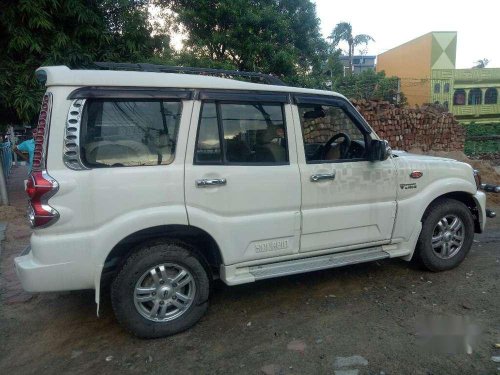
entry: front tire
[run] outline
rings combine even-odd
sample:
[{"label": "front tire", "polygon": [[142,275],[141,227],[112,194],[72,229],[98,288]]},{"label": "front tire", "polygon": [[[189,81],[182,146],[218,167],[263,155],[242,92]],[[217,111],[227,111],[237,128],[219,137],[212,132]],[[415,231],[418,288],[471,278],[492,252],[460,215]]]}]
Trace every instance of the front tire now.
[{"label": "front tire", "polygon": [[427,269],[434,272],[448,270],[456,267],[462,262],[472,246],[474,233],[474,221],[470,210],[462,203],[453,199],[442,199],[432,205],[427,211],[422,220],[422,230],[417,243],[416,252],[416,259]]},{"label": "front tire", "polygon": [[127,331],[141,338],[157,338],[172,335],[190,328],[203,316],[207,309],[210,286],[209,277],[201,259],[194,251],[184,244],[166,241],[156,241],[145,245],[129,257],[112,283],[111,292],[112,306],[118,321]]}]

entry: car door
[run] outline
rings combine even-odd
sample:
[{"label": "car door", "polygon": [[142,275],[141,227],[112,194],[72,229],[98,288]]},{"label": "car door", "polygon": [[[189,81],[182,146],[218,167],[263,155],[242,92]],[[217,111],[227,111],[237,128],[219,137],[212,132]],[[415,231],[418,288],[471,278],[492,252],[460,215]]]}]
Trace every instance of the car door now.
[{"label": "car door", "polygon": [[367,145],[376,137],[366,123],[352,105],[342,98],[304,95],[295,97],[294,116],[296,128],[299,166],[301,175],[302,193],[302,218],[301,253],[327,249],[338,251],[350,248],[358,248],[390,242],[396,211],[396,171],[392,160],[370,162],[367,158]]},{"label": "car door", "polygon": [[288,95],[268,93],[264,94],[213,91],[200,93],[200,100],[195,103],[191,124],[185,166],[185,181],[186,203],[189,223],[206,231],[212,235],[220,248],[225,265],[298,253],[300,234],[300,181],[295,142],[287,141],[295,139],[291,107],[288,103]]}]

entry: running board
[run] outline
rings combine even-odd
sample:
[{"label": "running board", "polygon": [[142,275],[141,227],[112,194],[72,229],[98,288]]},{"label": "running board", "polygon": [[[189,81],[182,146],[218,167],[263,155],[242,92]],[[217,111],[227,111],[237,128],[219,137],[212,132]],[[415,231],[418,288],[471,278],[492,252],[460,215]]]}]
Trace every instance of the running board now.
[{"label": "running board", "polygon": [[326,255],[308,258],[304,258],[293,260],[250,267],[248,268],[248,272],[257,280],[265,279],[282,276],[302,273],[306,272],[319,270],[372,261],[387,258],[389,258],[389,254],[381,249],[383,247],[374,247],[364,249]]}]

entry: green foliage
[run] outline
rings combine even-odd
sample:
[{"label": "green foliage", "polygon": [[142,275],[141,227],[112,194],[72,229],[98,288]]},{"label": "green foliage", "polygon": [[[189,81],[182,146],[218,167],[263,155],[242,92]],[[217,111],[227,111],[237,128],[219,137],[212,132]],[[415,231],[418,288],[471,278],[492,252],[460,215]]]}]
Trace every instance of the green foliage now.
[{"label": "green foliage", "polygon": [[218,63],[229,62],[232,67],[240,70],[255,71],[274,74],[281,77],[290,84],[317,85],[323,62],[326,58],[326,44],[319,32],[319,20],[316,15],[315,6],[311,1],[297,0],[278,1],[274,0],[199,0],[195,2],[188,0],[167,0],[158,2],[169,8],[175,15],[175,20],[181,25],[188,35],[183,53],[201,59],[208,59]]},{"label": "green foliage", "polygon": [[466,135],[469,136],[483,136],[500,135],[500,123],[482,124],[477,124],[473,122],[472,122],[468,125],[464,125],[464,126],[466,130]]},{"label": "green foliage", "polygon": [[163,34],[150,35],[155,31],[149,23],[148,0],[101,0],[99,6],[99,10],[103,17],[105,25],[105,31],[107,39],[107,46],[100,53],[99,59],[103,61],[141,62],[154,56],[163,56],[164,52],[168,56],[170,52],[168,46],[169,38]]},{"label": "green foliage", "polygon": [[497,137],[500,137],[500,123],[482,124],[476,124],[473,122],[468,125],[464,125],[466,132],[466,137],[464,149],[464,153],[468,155],[473,155],[489,153],[496,153],[500,152],[500,143]]},{"label": "green foliage", "polygon": [[71,67],[85,66],[94,61],[128,61],[139,62],[151,57],[157,51],[163,50],[165,39],[160,35],[151,37],[152,29],[148,22],[147,1],[127,0],[21,0],[19,1],[0,1],[0,50],[4,51],[0,64],[0,112],[7,114],[0,119],[0,123],[35,122],[43,90],[35,79],[34,70],[43,65],[67,65]]},{"label": "green foliage", "polygon": [[[375,72],[372,70],[366,70],[358,74],[349,75],[337,77],[337,78],[333,83],[333,90],[341,93],[345,96],[352,99],[383,100],[393,103],[397,103],[398,83],[398,77],[386,77],[384,72]],[[406,99],[402,93],[400,93],[399,104],[406,104]]]}]

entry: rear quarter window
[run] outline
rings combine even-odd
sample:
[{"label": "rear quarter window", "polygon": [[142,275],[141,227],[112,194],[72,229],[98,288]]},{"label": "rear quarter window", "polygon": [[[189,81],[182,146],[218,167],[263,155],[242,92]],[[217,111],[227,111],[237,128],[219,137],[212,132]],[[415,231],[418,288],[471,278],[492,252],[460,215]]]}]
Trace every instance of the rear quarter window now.
[{"label": "rear quarter window", "polygon": [[121,167],[163,165],[170,164],[174,160],[179,126],[183,104],[179,101],[147,100],[131,100],[89,99],[86,103],[82,120],[81,141],[80,145],[82,162],[88,167],[94,168],[105,167]]}]

